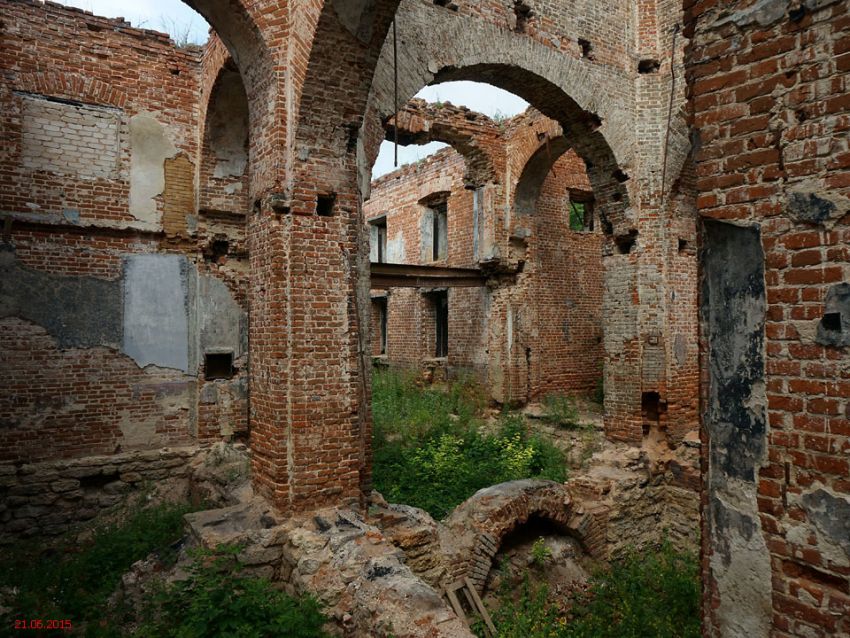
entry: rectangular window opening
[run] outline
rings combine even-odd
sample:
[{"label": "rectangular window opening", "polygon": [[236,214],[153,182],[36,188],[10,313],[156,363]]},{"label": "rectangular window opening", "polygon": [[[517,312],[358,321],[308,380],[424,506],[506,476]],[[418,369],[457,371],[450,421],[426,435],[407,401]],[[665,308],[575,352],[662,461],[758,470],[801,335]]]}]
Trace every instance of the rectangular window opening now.
[{"label": "rectangular window opening", "polygon": [[592,231],[594,228],[594,200],[591,194],[586,192],[569,190],[569,228],[573,231]]},{"label": "rectangular window opening", "polygon": [[382,223],[377,224],[377,259],[378,263],[386,263],[387,227],[385,218]]},{"label": "rectangular window opening", "polygon": [[333,215],[336,196],[333,192],[329,194],[318,195],[317,200],[317,215],[322,216],[331,216]]},{"label": "rectangular window opening", "polygon": [[228,379],[232,378],[234,374],[233,363],[233,352],[227,352],[225,353],[205,353],[204,362],[204,379],[209,380]]},{"label": "rectangular window opening", "polygon": [[435,357],[440,358],[448,357],[448,295],[447,290],[433,294],[433,298],[435,318]]},{"label": "rectangular window opening", "polygon": [[379,313],[379,317],[380,333],[379,337],[380,341],[380,355],[387,355],[387,343],[388,309],[387,298],[385,297],[377,300]]},{"label": "rectangular window opening", "polygon": [[433,212],[432,245],[433,249],[432,254],[432,260],[436,261],[447,258],[447,202],[433,204],[431,208]]}]

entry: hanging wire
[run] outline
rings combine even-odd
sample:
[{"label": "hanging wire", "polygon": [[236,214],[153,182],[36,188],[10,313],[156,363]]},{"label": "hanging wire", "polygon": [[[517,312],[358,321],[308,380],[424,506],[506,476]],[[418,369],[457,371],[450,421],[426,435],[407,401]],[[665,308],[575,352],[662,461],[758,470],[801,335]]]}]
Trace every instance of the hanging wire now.
[{"label": "hanging wire", "polygon": [[667,117],[667,124],[663,152],[661,194],[662,200],[664,196],[666,184],[667,160],[671,126],[673,102],[675,97],[675,88],[676,84],[675,65],[676,39],[681,25],[677,23],[673,30],[670,61],[671,65],[671,85]]},{"label": "hanging wire", "polygon": [[393,60],[394,82],[394,107],[395,111],[394,120],[394,167],[398,168],[398,132],[399,124],[398,120],[399,110],[398,83],[398,57],[397,36],[396,19],[394,18],[392,23],[393,39]]}]

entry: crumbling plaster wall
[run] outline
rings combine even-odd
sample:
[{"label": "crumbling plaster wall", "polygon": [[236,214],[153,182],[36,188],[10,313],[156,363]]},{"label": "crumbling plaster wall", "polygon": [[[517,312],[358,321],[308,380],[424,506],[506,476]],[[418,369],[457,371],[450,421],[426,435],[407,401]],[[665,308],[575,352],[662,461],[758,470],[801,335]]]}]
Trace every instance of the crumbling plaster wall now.
[{"label": "crumbling plaster wall", "polygon": [[[244,209],[197,219],[197,188],[200,57],[198,49],[177,49],[166,36],[50,3],[0,2],[6,46],[0,54],[4,73],[0,88],[2,127],[9,142],[0,152],[0,213],[5,221],[0,256],[0,331],[3,389],[0,393],[4,476],[12,476],[31,463],[50,464],[57,459],[79,459],[175,446],[192,446],[247,431],[247,362],[246,259]],[[49,520],[9,508],[0,514],[3,531],[35,530],[69,521],[65,513]],[[205,352],[232,352],[235,375],[212,382],[204,378]],[[74,508],[73,490],[56,487],[53,500],[38,491],[52,484],[46,478],[40,488],[17,486],[16,507],[27,497]],[[102,484],[90,485],[95,501]],[[86,153],[94,151],[99,159],[88,162]],[[147,457],[134,463],[143,470]],[[68,41],[78,47],[69,54]]]}]

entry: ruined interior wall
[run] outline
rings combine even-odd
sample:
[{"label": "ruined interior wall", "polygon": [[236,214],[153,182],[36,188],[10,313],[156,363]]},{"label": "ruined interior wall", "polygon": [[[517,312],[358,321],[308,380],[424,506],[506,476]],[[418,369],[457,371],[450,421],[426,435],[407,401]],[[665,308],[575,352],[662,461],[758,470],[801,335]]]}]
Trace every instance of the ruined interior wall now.
[{"label": "ruined interior wall", "polygon": [[[463,179],[466,169],[464,158],[452,148],[446,148],[419,162],[401,168],[374,181],[370,199],[365,202],[364,211],[367,221],[386,214],[387,234],[387,262],[469,268],[475,265],[473,245],[473,192],[465,188]],[[433,311],[426,289],[394,288],[388,294],[388,319],[387,362],[418,369],[423,360],[435,358],[435,322]],[[481,289],[454,289],[449,291],[449,344],[448,367],[481,370],[486,367],[485,336],[487,294]],[[431,229],[426,207],[419,202],[437,193],[447,193],[447,226],[448,247],[445,259],[432,261],[430,249]],[[373,317],[373,347],[378,334],[376,313]]]},{"label": "ruined interior wall", "polygon": [[[6,27],[3,35],[7,43],[0,55],[0,65],[6,72],[2,81],[3,127],[8,139],[0,155],[2,198],[0,204],[2,210],[40,219],[66,219],[81,223],[97,221],[105,225],[157,230],[165,202],[156,198],[164,189],[161,161],[181,155],[194,156],[196,141],[198,51],[176,49],[167,36],[50,3],[8,2],[2,4]],[[103,147],[110,145],[115,162],[109,168],[68,161],[90,147],[95,139]],[[62,118],[64,127],[48,122]],[[76,47],[69,55],[68,43]]]},{"label": "ruined interior wall", "polygon": [[[244,219],[197,217],[197,174],[200,50],[176,48],[165,35],[132,28],[125,24],[47,2],[2,2],[5,45],[1,53],[0,116],[8,143],[0,151],[0,211],[7,224],[1,247],[0,360],[3,463],[17,465],[188,445],[228,437],[247,429],[246,253]],[[237,373],[230,379],[205,381],[205,353],[231,351]],[[84,159],[87,148],[111,162],[65,161],[76,155]],[[215,238],[229,238],[228,250],[213,246]],[[36,491],[23,491],[17,500]]]},{"label": "ruined interior wall", "polygon": [[125,347],[122,284],[126,259],[158,248],[156,241],[121,237],[101,237],[96,243],[82,230],[59,233],[40,228],[14,232],[2,251],[3,292],[2,365],[2,427],[3,461],[18,462],[111,453],[117,450],[156,447],[190,442],[194,436],[193,418],[196,380],[183,370],[161,366],[143,367]]},{"label": "ruined interior wall", "polygon": [[[693,122],[702,143],[696,155],[698,205],[701,216],[760,231],[765,298],[763,367],[755,372],[752,392],[741,397],[748,411],[705,422],[707,473],[704,533],[705,620],[710,636],[738,636],[742,619],[755,618],[759,628],[776,636],[842,635],[850,632],[850,558],[846,522],[850,508],[847,378],[848,312],[845,299],[850,261],[847,251],[850,174],[848,159],[848,81],[850,69],[850,5],[845,1],[805,2],[790,6],[786,3],[727,3],[721,8],[710,3],[686,2],[686,35],[691,39],[686,59]],[[755,610],[746,579],[727,578],[734,552],[759,565],[772,586],[758,602],[769,607]],[[761,449],[733,445],[729,430],[752,430],[750,415],[765,409]],[[704,367],[704,400],[733,380],[720,369]],[[741,284],[736,265],[730,262],[718,282],[729,287]],[[749,485],[753,498],[728,501],[736,480]],[[702,334],[709,357],[716,334],[707,324]],[[761,529],[745,523],[757,520]]]},{"label": "ruined interior wall", "polygon": [[515,219],[516,226],[531,226],[526,272],[519,279],[528,278],[528,303],[535,308],[537,329],[531,354],[532,368],[532,396],[544,396],[549,393],[572,394],[593,394],[601,377],[603,357],[602,340],[602,292],[603,280],[602,257],[602,233],[597,222],[594,230],[578,231],[570,229],[570,188],[592,195],[582,160],[571,150],[559,158],[544,181],[533,219]]}]

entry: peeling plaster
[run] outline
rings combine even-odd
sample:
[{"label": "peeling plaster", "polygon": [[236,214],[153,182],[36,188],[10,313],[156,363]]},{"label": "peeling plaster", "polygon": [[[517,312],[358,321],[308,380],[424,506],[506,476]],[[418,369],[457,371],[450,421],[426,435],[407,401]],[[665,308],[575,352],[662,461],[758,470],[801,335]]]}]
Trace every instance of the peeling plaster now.
[{"label": "peeling plaster", "polygon": [[151,364],[189,372],[189,330],[188,301],[190,297],[187,259],[177,255],[132,255],[124,258],[124,303],[123,352],[133,358],[141,368]]},{"label": "peeling plaster", "polygon": [[175,157],[178,151],[169,137],[166,128],[156,120],[153,114],[143,112],[132,117],[129,124],[131,149],[129,211],[135,218],[150,227],[157,227],[159,223],[156,197],[163,192],[165,185],[165,175],[164,164],[165,160]]},{"label": "peeling plaster", "polygon": [[764,257],[759,229],[709,221],[705,221],[701,317],[709,343],[708,367],[710,382],[704,422],[709,439],[709,500],[708,523],[712,551],[710,564],[711,578],[718,594],[719,605],[713,612],[722,636],[748,636],[759,638],[768,636],[772,618],[772,591],[770,556],[762,533],[757,500],[757,472],[765,461],[767,448],[767,403],[764,376],[764,333],[766,306],[764,275]]}]

